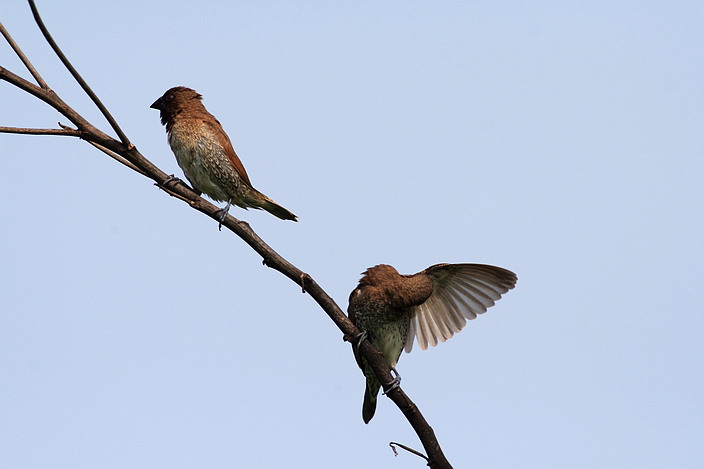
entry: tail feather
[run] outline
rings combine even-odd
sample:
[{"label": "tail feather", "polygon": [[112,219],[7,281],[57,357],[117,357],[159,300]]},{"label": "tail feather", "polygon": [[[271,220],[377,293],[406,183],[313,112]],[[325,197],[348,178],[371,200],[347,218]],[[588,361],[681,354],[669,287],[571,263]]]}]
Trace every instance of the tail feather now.
[{"label": "tail feather", "polygon": [[261,203],[260,207],[266,211],[279,218],[284,220],[288,220],[297,221],[297,216],[288,210],[281,206],[276,203],[272,200],[262,194],[263,199]]},{"label": "tail feather", "polygon": [[379,390],[378,386],[374,392],[370,392],[368,385],[365,389],[362,411],[362,415],[364,423],[368,424],[373,417],[375,413],[377,402],[377,395]]}]

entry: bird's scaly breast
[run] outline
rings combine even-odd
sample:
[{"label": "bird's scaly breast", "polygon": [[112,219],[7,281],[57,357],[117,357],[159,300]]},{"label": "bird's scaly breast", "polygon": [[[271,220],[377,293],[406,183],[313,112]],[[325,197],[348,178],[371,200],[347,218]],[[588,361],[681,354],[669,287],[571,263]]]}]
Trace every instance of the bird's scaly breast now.
[{"label": "bird's scaly breast", "polygon": [[169,133],[168,140],[177,161],[187,178],[196,189],[206,194],[217,202],[227,201],[230,197],[214,177],[212,169],[213,163],[222,151],[217,142],[195,122],[185,121],[174,125]]},{"label": "bird's scaly breast", "polygon": [[382,352],[389,367],[395,367],[406,341],[410,324],[409,311],[390,308],[388,304],[371,300],[356,304],[356,317],[357,327],[368,332],[371,340],[378,349]]}]

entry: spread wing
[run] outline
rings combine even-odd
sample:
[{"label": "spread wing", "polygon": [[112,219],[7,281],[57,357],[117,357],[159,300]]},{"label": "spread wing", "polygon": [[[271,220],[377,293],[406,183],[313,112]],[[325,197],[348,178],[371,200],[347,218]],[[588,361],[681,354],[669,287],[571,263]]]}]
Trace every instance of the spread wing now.
[{"label": "spread wing", "polygon": [[465,326],[467,319],[475,319],[477,315],[486,312],[502,295],[515,286],[517,278],[513,272],[494,266],[478,264],[439,264],[430,267],[421,273],[431,277],[434,288],[432,295],[423,303],[411,309],[411,323],[405,346],[406,352],[410,352],[415,338],[423,351],[429,346],[435,346],[440,342],[444,342]]}]

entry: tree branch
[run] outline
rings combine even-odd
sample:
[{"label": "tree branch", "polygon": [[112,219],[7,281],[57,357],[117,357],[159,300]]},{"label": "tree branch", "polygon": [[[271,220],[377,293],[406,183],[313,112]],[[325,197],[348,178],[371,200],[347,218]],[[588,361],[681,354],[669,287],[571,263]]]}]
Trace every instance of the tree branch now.
[{"label": "tree branch", "polygon": [[[132,145],[109,113],[68,61],[51,37],[40,18],[33,0],[29,0],[30,6],[39,27],[54,50],[69,71],[101,110],[122,141],[116,140],[96,128],[63,101],[48,87],[34,85],[0,66],[0,80],[4,80],[45,102],[69,119],[78,129],[72,129],[62,125],[62,129],[23,129],[8,127],[0,127],[0,132],[46,135],[64,135],[80,137],[108,155],[154,181],[165,192],[186,202],[193,208],[218,221],[220,214],[219,208],[208,202],[179,180],[170,177],[148,160]],[[277,253],[255,233],[247,223],[228,215],[222,224],[244,241],[263,258],[264,264],[291,279],[313,298],[344,334],[344,338],[359,336],[359,331],[334,301],[313,278],[293,265]],[[393,379],[381,353],[368,341],[363,341],[359,347],[360,352],[367,361],[390,398],[401,410],[417,434],[428,456],[428,465],[432,468],[451,468],[441,449],[432,429],[416,406],[399,386],[391,390]]]},{"label": "tree branch", "polygon": [[90,98],[99,109],[125,146],[129,149],[132,145],[115,120],[97,96],[72,65],[56,43],[43,22],[36,7],[34,0],[28,0],[34,19],[45,38],[60,60]]},{"label": "tree branch", "polygon": [[88,141],[88,143],[107,155],[120,163],[137,172],[144,176],[148,175],[140,168],[120,155],[106,148],[99,144],[92,141]]},{"label": "tree branch", "polygon": [[48,89],[48,86],[41,76],[28,59],[6,29],[0,21],[0,31],[7,41],[11,47],[35,79],[40,86],[45,89]]},{"label": "tree branch", "polygon": [[78,128],[83,130],[102,141],[113,140],[112,138],[100,131],[64,102],[54,91],[49,88],[42,88],[15,74],[4,67],[0,66],[0,79],[8,82],[28,93],[45,102],[67,118]]},{"label": "tree branch", "polygon": [[83,135],[80,131],[72,129],[50,129],[28,128],[4,127],[0,126],[0,133],[22,134],[39,135],[56,135],[65,136],[80,137]]}]

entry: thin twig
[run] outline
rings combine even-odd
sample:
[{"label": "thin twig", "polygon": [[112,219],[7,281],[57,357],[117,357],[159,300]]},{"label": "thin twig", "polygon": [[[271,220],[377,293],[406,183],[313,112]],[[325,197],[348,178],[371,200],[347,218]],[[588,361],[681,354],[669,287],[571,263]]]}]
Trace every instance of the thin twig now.
[{"label": "thin twig", "polygon": [[[59,123],[62,128],[58,129],[21,128],[0,126],[0,133],[38,135],[44,135],[67,136],[83,138],[84,133],[78,130],[66,126]],[[143,175],[147,174],[135,165],[116,153],[95,142],[88,141],[88,143],[117,161],[135,171]]]},{"label": "thin twig", "polygon": [[44,89],[23,78],[7,69],[1,66],[0,67],[0,78],[16,86],[26,92],[38,98],[48,102],[45,98],[48,94],[47,93],[48,89]]},{"label": "thin twig", "polygon": [[83,132],[73,129],[50,129],[28,128],[6,127],[0,127],[0,133],[22,134],[39,135],[55,135],[64,136],[81,137]]},{"label": "thin twig", "polygon": [[405,445],[395,442],[390,442],[389,445],[393,451],[395,456],[398,456],[398,453],[395,447],[396,446],[397,446],[403,449],[424,459],[429,463],[430,463],[429,459],[423,454]]},{"label": "thin twig", "polygon": [[[141,169],[131,162],[127,160],[120,155],[106,148],[98,143],[88,140],[87,142],[99,150],[120,163],[137,172],[145,176],[147,175],[146,172]],[[69,130],[77,131],[77,130],[63,124],[60,121],[58,124],[62,129]]]},{"label": "thin twig", "polygon": [[40,86],[45,89],[49,88],[48,86],[41,76],[28,59],[19,46],[14,40],[9,33],[0,21],[0,31],[7,41],[11,47]]},{"label": "thin twig", "polygon": [[5,68],[0,65],[0,79],[8,82],[48,104],[71,121],[77,127],[83,131],[88,135],[100,136],[100,139],[104,141],[112,139],[107,135],[102,133],[62,100],[54,91],[49,88],[45,89],[40,87]]},{"label": "thin twig", "polygon": [[133,170],[147,177],[147,173],[132,163],[116,153],[110,150],[95,142],[88,141],[88,143],[115,160]]},{"label": "thin twig", "polygon": [[[113,158],[158,182],[165,180],[167,176],[158,168],[140,154],[134,147],[126,150],[123,144],[99,130],[69,106],[51,89],[44,89],[0,66],[0,80],[4,80],[12,84],[43,101],[70,120],[82,133],[78,136],[101,149],[111,150],[115,154],[125,153],[119,156],[125,160],[117,159],[113,154],[108,154]],[[70,128],[60,124],[65,129]],[[129,162],[132,166],[124,162]]]},{"label": "thin twig", "polygon": [[43,22],[35,5],[34,0],[28,0],[34,19],[45,38],[56,54],[74,78],[99,109],[118,136],[123,144],[129,149],[133,146],[110,113],[97,96],[88,85],[66,57],[53,39]]}]

